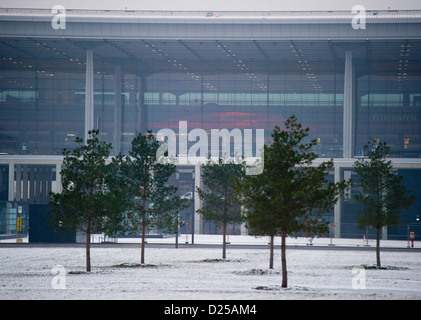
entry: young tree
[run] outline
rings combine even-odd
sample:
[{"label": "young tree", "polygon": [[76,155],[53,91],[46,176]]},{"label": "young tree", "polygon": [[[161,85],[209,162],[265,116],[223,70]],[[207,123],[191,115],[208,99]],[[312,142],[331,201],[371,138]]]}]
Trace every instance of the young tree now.
[{"label": "young tree", "polygon": [[160,164],[156,159],[156,153],[160,144],[149,130],[147,135],[138,134],[132,141],[132,148],[129,152],[129,156],[125,157],[121,170],[122,175],[124,176],[129,187],[132,198],[132,204],[127,214],[127,221],[132,232],[137,232],[140,228],[142,233],[141,254],[141,263],[145,264],[145,238],[148,227],[156,226],[159,221],[165,221],[162,215],[167,215],[176,211],[179,212],[183,209],[184,201],[178,201],[176,193],[178,187],[168,185],[168,178],[175,172],[176,168],[174,164]]},{"label": "young tree", "polygon": [[167,199],[169,201],[168,206],[169,210],[164,210],[162,213],[155,217],[155,227],[171,234],[176,234],[176,248],[178,248],[178,234],[179,228],[183,226],[184,222],[181,217],[180,212],[191,205],[192,200],[184,198],[177,196]]},{"label": "young tree", "polygon": [[209,159],[206,165],[202,165],[202,178],[204,189],[197,187],[198,196],[203,202],[202,208],[196,211],[202,215],[205,220],[216,222],[218,226],[222,228],[223,238],[223,245],[222,258],[226,259],[226,229],[228,224],[233,224],[242,222],[241,207],[235,199],[235,195],[233,192],[233,177],[238,177],[243,176],[245,172],[245,168],[243,164],[237,164],[233,162],[225,161],[221,157],[216,164]]},{"label": "young tree", "polygon": [[[286,242],[286,237],[300,231],[310,232],[316,234],[327,231],[327,226],[319,223],[319,219],[322,214],[330,210],[347,186],[347,182],[331,183],[326,178],[327,172],[333,165],[332,161],[324,162],[318,166],[312,166],[312,162],[318,155],[310,150],[317,143],[313,140],[308,143],[302,142],[308,135],[309,128],[303,129],[294,115],[285,121],[285,131],[276,126],[272,134],[272,144],[264,147],[264,169],[262,174],[255,176],[248,176],[238,183],[242,195],[241,200],[246,210],[246,220],[249,227],[256,234],[273,236],[277,234],[281,234],[282,287],[287,287]],[[273,260],[273,249],[271,249],[271,260]]]},{"label": "young tree", "polygon": [[269,182],[266,175],[262,175],[256,176],[245,176],[239,179],[235,179],[235,183],[234,190],[238,195],[236,199],[244,207],[243,216],[245,223],[250,235],[261,236],[270,236],[270,249],[269,268],[273,270],[274,241],[274,237],[279,233],[280,229],[276,215],[276,209],[271,206],[271,202],[268,199],[268,189],[266,188]]},{"label": "young tree", "polygon": [[415,198],[402,182],[403,177],[398,175],[396,170],[394,170],[391,161],[386,159],[390,149],[386,142],[381,142],[374,140],[368,142],[364,149],[367,153],[368,159],[362,158],[355,162],[354,169],[359,177],[359,184],[363,193],[354,195],[355,199],[364,205],[364,209],[360,211],[357,220],[359,228],[363,228],[367,226],[374,226],[376,229],[376,257],[377,267],[381,267],[380,254],[380,231],[383,226],[391,226],[399,224],[400,220],[401,209],[408,209],[415,202]]},{"label": "young tree", "polygon": [[62,182],[62,193],[51,193],[50,208],[50,225],[68,230],[79,230],[86,233],[86,271],[91,272],[90,245],[91,232],[104,232],[108,234],[114,234],[120,230],[126,199],[124,186],[117,175],[119,163],[115,159],[108,161],[112,144],[99,141],[99,130],[91,130],[86,145],[81,138],[75,138],[79,146],[72,151],[64,149],[63,169],[61,170]]}]

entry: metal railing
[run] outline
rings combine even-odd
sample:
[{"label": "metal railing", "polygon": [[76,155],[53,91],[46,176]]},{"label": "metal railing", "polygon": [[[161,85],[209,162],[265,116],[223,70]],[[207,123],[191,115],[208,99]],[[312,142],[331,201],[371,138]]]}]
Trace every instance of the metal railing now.
[{"label": "metal railing", "polygon": [[114,236],[110,236],[102,234],[91,234],[91,243],[116,243],[118,242],[118,238]]}]

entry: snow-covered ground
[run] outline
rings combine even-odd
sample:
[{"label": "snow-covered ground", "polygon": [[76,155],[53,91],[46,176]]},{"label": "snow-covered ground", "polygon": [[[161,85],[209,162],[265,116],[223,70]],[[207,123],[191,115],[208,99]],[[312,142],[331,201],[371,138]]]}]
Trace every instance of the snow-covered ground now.
[{"label": "snow-covered ground", "polygon": [[[373,266],[375,262],[375,250],[345,250],[341,249],[317,250],[306,246],[308,239],[289,239],[289,244],[297,244],[300,248],[288,247],[287,252],[288,276],[289,289],[280,288],[282,278],[279,249],[275,249],[275,267],[272,271],[268,269],[269,252],[266,238],[230,236],[231,244],[262,244],[267,246],[254,249],[227,248],[227,261],[220,261],[222,250],[218,248],[181,247],[177,249],[165,247],[146,247],[146,265],[140,268],[140,248],[123,246],[95,246],[91,249],[92,273],[85,273],[85,247],[66,247],[52,246],[36,247],[21,245],[0,247],[0,300],[13,299],[162,299],[168,300],[217,299],[241,300],[303,299],[421,299],[421,256],[419,252],[408,250],[401,252],[386,250],[381,253],[382,265],[388,269],[362,269],[361,265]],[[195,243],[220,243],[220,236],[195,236]],[[381,241],[384,246],[406,247],[406,242],[393,242]],[[348,240],[344,245],[354,246],[365,244],[362,240]],[[163,242],[174,243],[174,238],[149,239],[149,242]],[[314,239],[313,244],[324,245],[330,243],[330,239]],[[119,239],[120,242],[140,241],[138,239]],[[333,239],[336,246],[341,241],[347,239]],[[180,239],[181,244],[185,239],[184,234]]]}]

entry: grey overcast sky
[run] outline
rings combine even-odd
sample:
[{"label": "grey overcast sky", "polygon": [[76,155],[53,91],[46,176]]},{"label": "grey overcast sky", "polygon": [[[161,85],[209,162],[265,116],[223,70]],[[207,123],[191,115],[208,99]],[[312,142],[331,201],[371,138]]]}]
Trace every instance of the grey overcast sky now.
[{"label": "grey overcast sky", "polygon": [[389,9],[394,10],[421,9],[421,0],[312,0],[299,1],[297,0],[224,0],[110,0],[95,0],[93,1],[83,0],[0,0],[0,8],[51,8],[55,5],[62,5],[68,9],[81,9],[136,10],[182,10],[229,11],[305,11],[310,10],[314,11],[337,10],[350,10],[355,5],[362,5],[368,10],[376,9],[379,10],[385,10]]}]

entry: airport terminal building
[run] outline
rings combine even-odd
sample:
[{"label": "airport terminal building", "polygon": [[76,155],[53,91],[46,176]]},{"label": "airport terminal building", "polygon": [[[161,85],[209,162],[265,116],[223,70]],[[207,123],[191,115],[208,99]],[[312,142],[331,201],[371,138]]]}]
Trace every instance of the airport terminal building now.
[{"label": "airport terminal building", "polygon": [[[157,133],[160,129],[169,128],[178,134],[180,121],[187,121],[188,131],[199,127],[210,133],[211,129],[240,129],[246,144],[245,129],[264,129],[266,143],[270,143],[271,134],[275,125],[282,127],[285,120],[293,113],[303,125],[310,128],[310,138],[317,141],[314,151],[320,155],[318,161],[333,158],[335,164],[330,176],[335,182],[352,176],[352,165],[359,156],[364,145],[371,139],[386,141],[391,148],[390,159],[418,200],[411,209],[403,212],[401,226],[382,229],[383,239],[407,239],[410,231],[421,234],[418,218],[421,213],[421,11],[367,11],[364,19],[350,12],[217,12],[73,10],[63,8],[58,10],[28,9],[0,9],[0,237],[27,234],[30,241],[52,241],[46,236],[45,225],[49,191],[60,191],[62,148],[73,148],[76,136],[84,138],[90,129],[99,129],[102,140],[113,143],[113,154],[130,150],[133,137],[148,130]],[[360,206],[351,198],[342,198],[324,218],[332,224],[332,233],[336,237],[358,237],[374,235],[376,230],[359,230],[356,225],[356,212]],[[179,185],[180,194],[192,192],[201,184],[200,166],[178,166],[175,179]],[[201,205],[196,196],[192,207],[183,213],[186,223],[184,233],[217,233],[216,225],[203,221],[194,211]],[[242,226],[232,226],[231,233],[238,234],[247,232]]]}]

